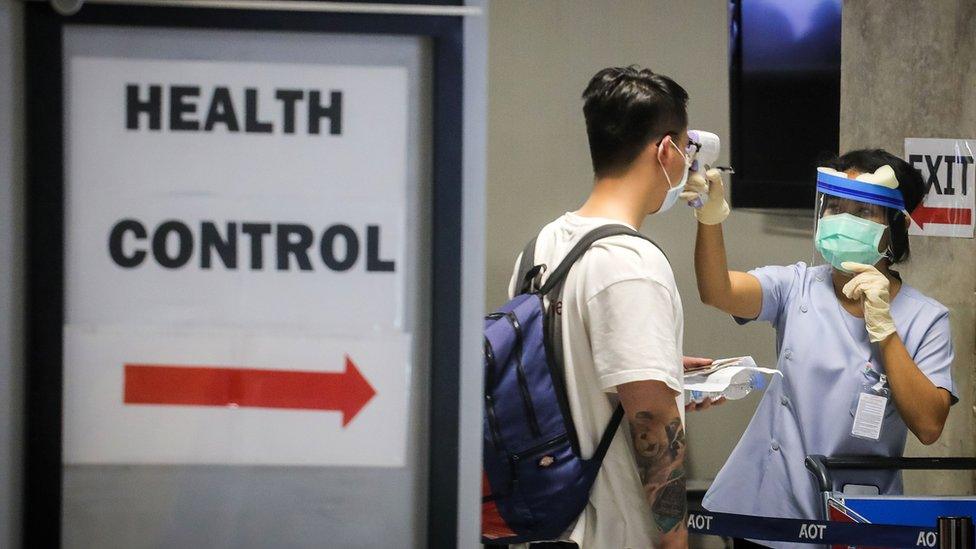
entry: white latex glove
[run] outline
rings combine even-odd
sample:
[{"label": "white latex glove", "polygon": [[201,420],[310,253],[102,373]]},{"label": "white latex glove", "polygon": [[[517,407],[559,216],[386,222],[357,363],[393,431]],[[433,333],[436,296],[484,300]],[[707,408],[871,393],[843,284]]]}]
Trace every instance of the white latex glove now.
[{"label": "white latex glove", "polygon": [[840,267],[857,274],[842,288],[842,293],[849,298],[855,300],[862,300],[865,323],[871,342],[880,342],[896,331],[893,319],[890,313],[889,280],[873,266],[852,262],[843,262]]},{"label": "white latex glove", "polygon": [[695,199],[701,194],[707,194],[709,200],[700,208],[695,210],[695,216],[700,223],[707,225],[713,225],[721,223],[729,216],[730,209],[725,197],[725,190],[720,171],[716,169],[710,169],[703,175],[697,172],[691,173],[686,184],[686,190],[680,194],[680,198],[689,202]]}]

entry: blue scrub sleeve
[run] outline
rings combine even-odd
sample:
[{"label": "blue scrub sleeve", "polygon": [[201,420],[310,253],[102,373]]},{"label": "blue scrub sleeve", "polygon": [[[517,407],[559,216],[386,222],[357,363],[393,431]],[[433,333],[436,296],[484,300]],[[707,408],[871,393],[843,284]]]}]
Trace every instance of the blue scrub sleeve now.
[{"label": "blue scrub sleeve", "polygon": [[803,262],[787,266],[767,266],[747,271],[759,280],[762,291],[762,304],[760,314],[754,319],[746,319],[733,316],[734,320],[741,325],[754,320],[766,321],[776,325],[782,313],[785,308],[792,289],[800,278],[802,270],[807,267]]},{"label": "blue scrub sleeve", "polygon": [[953,405],[958,401],[951,374],[951,368],[954,358],[954,352],[951,335],[948,312],[944,312],[933,323],[923,338],[913,357],[915,363],[933,384],[950,392]]}]

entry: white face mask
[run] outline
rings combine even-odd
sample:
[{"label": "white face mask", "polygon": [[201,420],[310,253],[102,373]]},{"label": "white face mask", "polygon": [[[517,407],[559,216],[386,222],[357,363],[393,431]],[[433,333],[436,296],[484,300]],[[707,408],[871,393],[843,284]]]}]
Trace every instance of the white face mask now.
[{"label": "white face mask", "polygon": [[656,213],[661,213],[666,211],[672,207],[678,200],[679,196],[684,190],[689,174],[690,167],[692,163],[691,159],[674,144],[673,140],[669,142],[678,152],[684,160],[685,165],[682,177],[680,181],[677,185],[673,186],[667,171],[659,159],[658,159],[669,185],[669,189],[660,208]]}]

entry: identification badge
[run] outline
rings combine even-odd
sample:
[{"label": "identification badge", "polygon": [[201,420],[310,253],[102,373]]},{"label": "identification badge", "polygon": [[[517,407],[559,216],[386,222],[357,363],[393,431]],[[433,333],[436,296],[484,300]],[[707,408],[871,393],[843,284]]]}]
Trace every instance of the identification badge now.
[{"label": "identification badge", "polygon": [[865,371],[866,377],[872,377],[870,373],[879,377],[873,384],[869,381],[864,384],[858,398],[851,435],[855,437],[875,441],[879,440],[881,433],[890,392],[888,388],[886,375]]},{"label": "identification badge", "polygon": [[879,440],[884,418],[884,414],[887,403],[887,398],[873,394],[861,393],[855,414],[854,422],[851,434],[856,437],[877,441]]}]

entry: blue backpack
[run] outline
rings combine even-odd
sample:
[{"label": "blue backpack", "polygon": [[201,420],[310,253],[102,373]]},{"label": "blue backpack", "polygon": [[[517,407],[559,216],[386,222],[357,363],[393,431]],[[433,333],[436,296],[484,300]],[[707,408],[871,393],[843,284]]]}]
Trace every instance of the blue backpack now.
[{"label": "blue backpack", "polygon": [[[576,244],[540,287],[538,283],[546,269],[546,265],[534,265],[535,238],[524,249],[519,269],[520,293],[497,311],[486,317],[484,332],[484,398],[482,504],[482,543],[518,543],[558,539],[583,511],[604,457],[623,417],[623,408],[618,405],[592,457],[582,458],[565,388],[561,326],[561,295],[564,282],[570,269],[595,241],[614,235],[630,235],[650,241],[646,236],[623,225],[605,225],[591,231]],[[546,297],[550,299],[548,308],[543,304]]]}]

